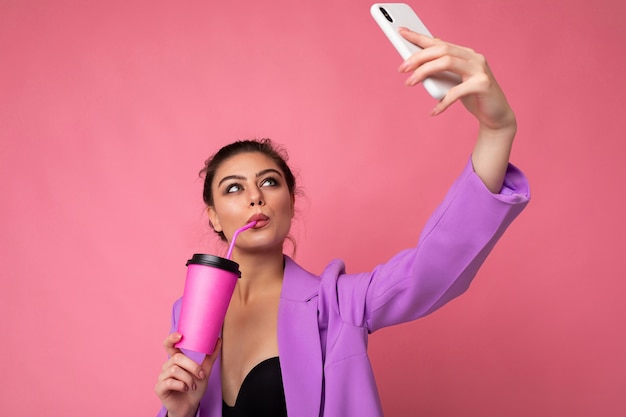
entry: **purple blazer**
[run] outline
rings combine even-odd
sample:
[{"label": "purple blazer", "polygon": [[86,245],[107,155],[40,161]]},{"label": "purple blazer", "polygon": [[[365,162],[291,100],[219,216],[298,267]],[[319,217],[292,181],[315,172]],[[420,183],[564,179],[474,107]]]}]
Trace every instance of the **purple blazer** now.
[{"label": "purple blazer", "polygon": [[[527,179],[516,167],[509,165],[502,192],[493,195],[473,171],[470,161],[422,230],[417,247],[400,252],[387,262],[366,273],[346,274],[344,263],[339,260],[332,261],[319,276],[308,272],[286,256],[278,319],[278,344],[288,415],[294,417],[381,417],[383,413],[367,351],[368,334],[380,328],[416,319],[434,311],[465,291],[481,265],[504,231],[527,204],[530,197]],[[222,412],[221,372],[218,358],[210,375],[207,391],[201,402],[198,417],[220,417]],[[180,308],[180,299],[173,307],[172,331],[176,329]],[[203,356],[190,352],[185,352],[199,362]],[[163,417],[166,413],[163,408],[158,416]]]}]

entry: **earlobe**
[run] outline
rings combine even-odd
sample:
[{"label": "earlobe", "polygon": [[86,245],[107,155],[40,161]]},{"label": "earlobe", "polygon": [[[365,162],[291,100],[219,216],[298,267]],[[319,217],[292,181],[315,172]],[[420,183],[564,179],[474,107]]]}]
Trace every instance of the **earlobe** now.
[{"label": "earlobe", "polygon": [[208,207],[207,209],[207,213],[209,218],[209,222],[211,226],[215,231],[216,232],[222,232],[221,223],[220,225],[219,218],[213,207]]}]

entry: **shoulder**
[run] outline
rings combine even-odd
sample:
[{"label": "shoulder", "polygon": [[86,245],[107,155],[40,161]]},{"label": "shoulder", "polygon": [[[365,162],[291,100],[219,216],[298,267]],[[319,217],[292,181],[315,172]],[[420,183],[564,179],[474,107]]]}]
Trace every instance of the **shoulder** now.
[{"label": "shoulder", "polygon": [[327,283],[335,282],[339,276],[345,274],[345,264],[342,260],[336,259],[328,263],[321,274],[317,275],[306,270],[288,256],[285,256],[285,270],[282,293],[283,298],[295,300],[306,301],[319,294],[320,286],[324,286]]}]

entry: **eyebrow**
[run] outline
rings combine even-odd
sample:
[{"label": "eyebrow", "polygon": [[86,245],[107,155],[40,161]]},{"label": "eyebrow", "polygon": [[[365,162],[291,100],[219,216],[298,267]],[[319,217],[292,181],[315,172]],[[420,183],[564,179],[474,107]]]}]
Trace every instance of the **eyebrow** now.
[{"label": "eyebrow", "polygon": [[[258,178],[265,175],[269,173],[274,173],[281,177],[282,178],[283,176],[281,172],[273,168],[269,168],[261,171],[256,174],[255,177]],[[246,179],[246,177],[239,175],[230,175],[223,178],[219,181],[218,186],[219,188],[225,181],[232,180],[242,180],[242,181]]]}]

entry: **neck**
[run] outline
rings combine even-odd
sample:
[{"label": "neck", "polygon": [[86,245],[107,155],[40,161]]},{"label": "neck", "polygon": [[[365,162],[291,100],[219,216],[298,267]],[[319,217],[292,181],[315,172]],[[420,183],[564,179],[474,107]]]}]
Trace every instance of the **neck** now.
[{"label": "neck", "polygon": [[272,291],[280,290],[282,283],[284,268],[284,261],[282,249],[270,252],[252,253],[233,252],[233,260],[239,264],[239,268],[241,272],[241,278],[238,280],[233,297],[238,296],[243,303],[254,299],[257,296],[262,296]]}]

